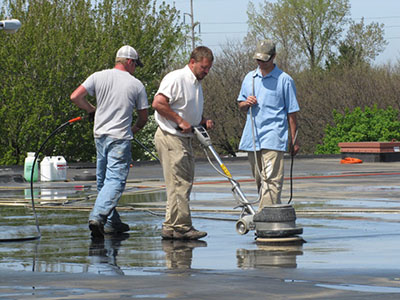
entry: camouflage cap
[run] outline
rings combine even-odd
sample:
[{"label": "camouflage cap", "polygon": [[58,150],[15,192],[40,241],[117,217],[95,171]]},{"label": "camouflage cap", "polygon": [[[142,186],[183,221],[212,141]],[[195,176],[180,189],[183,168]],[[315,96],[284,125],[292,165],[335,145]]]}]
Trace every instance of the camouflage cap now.
[{"label": "camouflage cap", "polygon": [[276,47],[275,43],[271,40],[267,40],[269,39],[258,42],[257,45],[256,50],[254,55],[253,58],[254,59],[265,61],[268,61],[275,53],[276,55]]}]

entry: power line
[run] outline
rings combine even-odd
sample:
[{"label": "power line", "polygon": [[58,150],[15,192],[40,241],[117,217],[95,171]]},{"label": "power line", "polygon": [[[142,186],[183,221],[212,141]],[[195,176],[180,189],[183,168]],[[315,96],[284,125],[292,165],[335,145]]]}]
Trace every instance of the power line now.
[{"label": "power line", "polygon": [[201,32],[201,34],[243,34],[247,33],[246,31],[243,31],[239,32]]},{"label": "power line", "polygon": [[395,18],[399,18],[400,20],[400,16],[379,16],[375,17],[363,17],[353,18],[356,19],[363,19],[361,18],[368,19],[386,19]]},{"label": "power line", "polygon": [[247,24],[247,22],[202,22],[202,24],[211,25],[225,25],[240,24]]},{"label": "power line", "polygon": [[[247,25],[247,22],[202,22],[203,25]],[[382,19],[399,18],[400,20],[400,16],[382,16],[380,17],[366,17],[352,18],[355,19],[363,19],[361,18],[368,19]],[[400,25],[395,25],[391,26],[386,26],[386,28],[395,27],[400,27]]]}]

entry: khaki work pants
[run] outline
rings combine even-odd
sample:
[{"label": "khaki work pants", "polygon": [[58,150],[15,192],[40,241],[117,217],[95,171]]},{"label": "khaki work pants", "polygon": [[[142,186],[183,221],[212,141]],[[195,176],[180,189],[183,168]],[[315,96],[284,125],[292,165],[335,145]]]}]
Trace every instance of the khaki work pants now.
[{"label": "khaki work pants", "polygon": [[187,230],[192,227],[192,223],[190,209],[189,205],[190,195],[194,179],[194,157],[192,147],[192,138],[182,137],[170,134],[158,128],[155,134],[155,146],[159,156],[163,170],[164,179],[166,184],[167,198],[165,221],[162,226],[167,229],[174,229]]},{"label": "khaki work pants", "polygon": [[255,161],[254,152],[248,152],[248,158],[251,166],[252,172],[257,184],[258,192],[261,193],[261,199],[258,210],[260,211],[263,207],[275,204],[281,204],[281,197],[284,175],[283,161],[284,153],[285,152],[264,149],[256,152],[258,166],[259,166],[262,178],[261,179]]}]

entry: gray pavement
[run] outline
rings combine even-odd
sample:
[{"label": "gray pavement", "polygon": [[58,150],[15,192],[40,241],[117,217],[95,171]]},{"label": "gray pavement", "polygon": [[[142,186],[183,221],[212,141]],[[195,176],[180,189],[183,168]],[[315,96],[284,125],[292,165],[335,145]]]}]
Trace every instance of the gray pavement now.
[{"label": "gray pavement", "polygon": [[[196,162],[196,180],[191,197],[194,227],[209,232],[203,242],[180,242],[162,241],[159,237],[165,203],[161,167],[156,163],[135,163],[130,173],[127,189],[120,203],[121,217],[132,226],[129,235],[118,239],[106,239],[100,242],[91,240],[86,224],[88,212],[95,198],[95,182],[74,182],[75,175],[95,173],[93,165],[70,165],[67,182],[35,183],[39,220],[42,236],[40,241],[0,243],[0,299],[195,299],[400,299],[399,253],[400,205],[399,193],[400,163],[366,163],[354,165],[341,165],[338,157],[323,158],[297,158],[294,163],[293,204],[296,209],[297,225],[304,228],[302,238],[307,242],[302,245],[264,245],[255,243],[253,231],[241,237],[234,230],[239,211],[232,208],[236,205],[230,190],[230,184],[203,160]],[[1,238],[36,234],[28,197],[28,183],[2,183],[0,191]],[[257,196],[246,159],[225,159],[225,163],[250,200]],[[0,168],[0,175],[22,172],[17,168]],[[287,178],[282,200],[289,200],[290,182]],[[286,160],[285,171],[288,178],[290,160]]]}]

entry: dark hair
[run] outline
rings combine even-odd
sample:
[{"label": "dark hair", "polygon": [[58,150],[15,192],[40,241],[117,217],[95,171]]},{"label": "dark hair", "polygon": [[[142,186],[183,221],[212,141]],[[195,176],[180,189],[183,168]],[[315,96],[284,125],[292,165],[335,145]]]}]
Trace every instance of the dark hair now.
[{"label": "dark hair", "polygon": [[201,61],[203,58],[207,58],[210,62],[213,62],[214,58],[212,51],[208,47],[204,46],[198,46],[193,50],[191,54],[190,59],[194,59],[197,62]]}]

